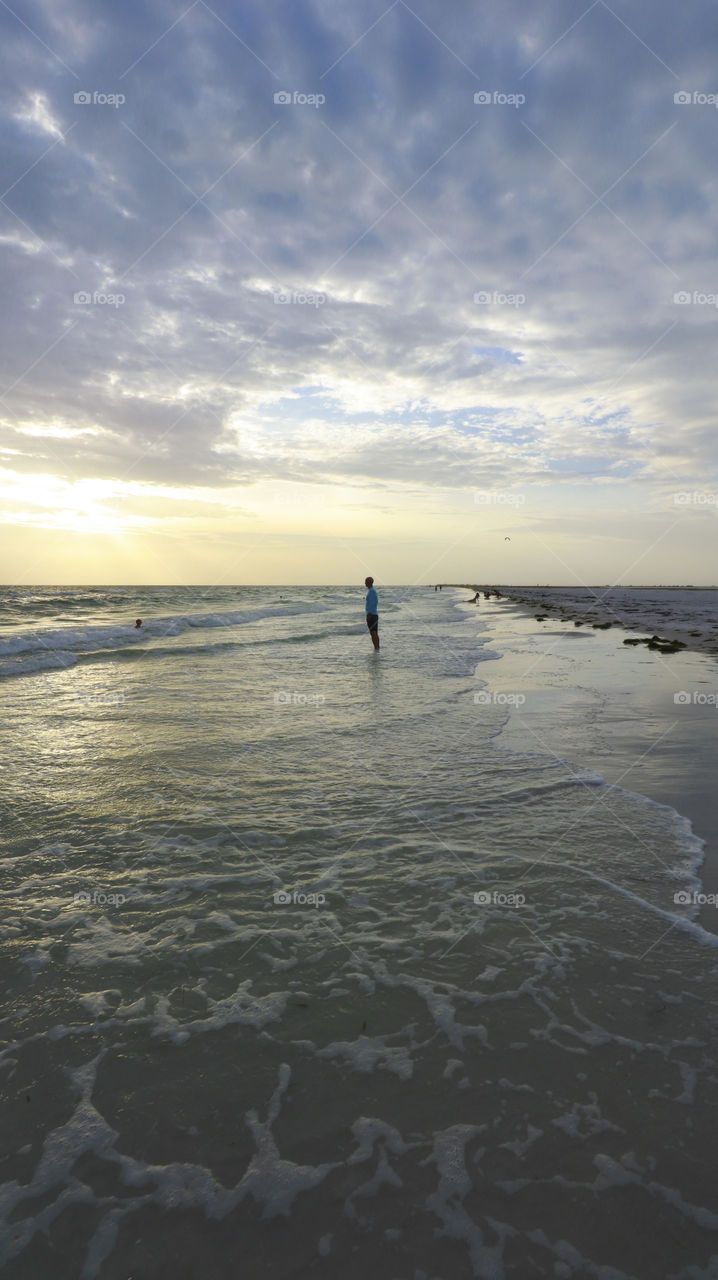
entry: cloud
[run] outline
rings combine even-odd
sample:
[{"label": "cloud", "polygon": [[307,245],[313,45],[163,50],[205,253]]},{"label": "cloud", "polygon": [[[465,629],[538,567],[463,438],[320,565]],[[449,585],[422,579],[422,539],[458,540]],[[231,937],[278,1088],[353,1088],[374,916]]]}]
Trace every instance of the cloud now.
[{"label": "cloud", "polygon": [[61,10],[41,0],[24,26],[3,11],[3,144],[7,187],[0,209],[0,278],[7,303],[0,321],[2,446],[16,471],[217,491],[291,477],[363,488],[370,483],[465,489],[466,484],[565,486],[583,476],[612,487],[631,476],[656,485],[714,473],[713,355],[718,317],[713,259],[715,106],[673,102],[678,89],[712,91],[714,28],[709,14],[679,28],[667,0],[628,16],[600,2],[581,18],[562,0],[527,11],[517,0],[490,0],[476,15],[457,2],[437,7],[312,3],[159,5],[65,0]]}]

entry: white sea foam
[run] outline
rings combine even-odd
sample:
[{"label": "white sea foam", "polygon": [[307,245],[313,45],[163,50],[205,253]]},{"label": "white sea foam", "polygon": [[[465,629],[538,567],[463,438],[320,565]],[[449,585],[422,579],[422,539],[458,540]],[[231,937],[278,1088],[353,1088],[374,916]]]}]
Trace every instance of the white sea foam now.
[{"label": "white sea foam", "polygon": [[130,619],[126,624],[103,626],[82,626],[55,628],[39,628],[0,639],[0,656],[5,656],[54,650],[92,652],[104,649],[114,649],[121,645],[129,644],[144,646],[151,640],[180,635],[190,629],[210,629],[234,627],[267,619],[292,618],[305,614],[309,616],[330,611],[331,605],[309,602],[303,605],[272,606],[219,613],[188,614],[144,620],[141,628],[137,629]]},{"label": "white sea foam", "polygon": [[403,1046],[391,1047],[386,1044],[387,1037],[370,1037],[362,1035],[356,1041],[350,1042],[344,1041],[331,1043],[317,1052],[318,1056],[350,1063],[353,1069],[365,1073],[381,1068],[397,1075],[403,1079],[409,1079],[413,1073],[413,1063],[409,1049]]},{"label": "white sea foam", "polygon": [[[141,628],[136,628],[132,620],[113,624],[52,627],[35,626],[30,630],[17,629],[14,633],[0,638],[0,678],[72,667],[83,658],[132,651],[151,654],[158,646],[166,654],[175,654],[178,648],[162,647],[162,642],[195,630],[212,632],[218,629],[236,629],[263,622],[288,620],[304,616],[308,619],[332,611],[329,603],[308,601],[301,604],[274,605],[216,613],[193,613],[145,618]],[[212,649],[208,639],[202,647]]]},{"label": "white sea foam", "polygon": [[[338,1274],[362,1268],[394,1277],[527,1274],[608,1276],[688,1273],[682,1221],[690,1222],[690,1257],[703,1264],[714,1247],[715,1207],[695,1175],[712,1157],[710,1129],[695,1119],[717,1103],[711,1006],[717,941],[698,917],[672,900],[676,889],[695,884],[702,845],[675,810],[606,783],[582,755],[596,726],[592,691],[556,707],[548,738],[512,737],[505,708],[473,702],[477,663],[494,679],[502,670],[498,639],[488,659],[486,621],[420,590],[382,597],[382,665],[368,652],[360,598],[356,628],[344,593],[296,602],[255,594],[240,623],[222,600],[155,607],[171,637],[131,636],[82,666],[103,627],[109,642],[118,622],[102,613],[83,615],[71,628],[80,668],[7,688],[9,848],[1,888],[9,1011],[0,1063],[6,1096],[7,1181],[0,1191],[0,1246],[19,1273],[51,1274],[53,1243],[71,1230],[81,1280],[142,1270],[137,1240],[188,1271],[221,1269],[231,1248],[251,1274],[325,1266]],[[125,711],[67,715],[69,687],[80,678],[85,687],[126,693]],[[554,689],[576,685],[577,646],[553,668]],[[322,707],[274,703],[274,690],[321,691]],[[618,1224],[594,1247],[598,1207]],[[519,888],[526,901],[514,911],[500,894]],[[303,901],[310,889],[326,896],[321,910]],[[141,658],[148,637],[158,654],[152,667]],[[45,660],[42,648],[1,659]],[[299,891],[288,905],[273,900],[284,887]],[[636,1205],[647,1228],[636,1240]]]}]

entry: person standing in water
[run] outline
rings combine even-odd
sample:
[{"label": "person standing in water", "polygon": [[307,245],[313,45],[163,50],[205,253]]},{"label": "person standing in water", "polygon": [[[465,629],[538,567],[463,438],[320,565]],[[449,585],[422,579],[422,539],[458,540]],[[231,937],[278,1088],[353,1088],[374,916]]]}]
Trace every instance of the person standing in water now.
[{"label": "person standing in water", "polygon": [[378,628],[378,599],[377,592],[373,585],[374,581],[373,577],[369,576],[365,579],[365,586],[367,587],[366,606],[365,604],[367,626],[369,630],[375,650],[379,651],[380,647]]}]

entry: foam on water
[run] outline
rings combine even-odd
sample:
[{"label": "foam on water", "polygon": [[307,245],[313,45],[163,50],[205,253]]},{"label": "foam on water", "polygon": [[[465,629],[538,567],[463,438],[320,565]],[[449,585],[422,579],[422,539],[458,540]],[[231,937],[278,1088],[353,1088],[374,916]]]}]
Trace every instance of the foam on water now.
[{"label": "foam on water", "polygon": [[[239,1245],[248,1273],[397,1276],[668,1275],[690,1280],[715,1252],[718,1208],[706,1171],[713,1157],[707,1116],[718,1102],[712,991],[717,940],[673,894],[695,886],[703,846],[676,810],[614,785],[583,763],[587,700],[555,707],[563,728],[560,751],[511,731],[507,705],[473,699],[501,671],[500,647],[481,619],[418,590],[382,596],[383,652],[370,653],[359,600],[355,627],[343,592],[333,602],[308,595],[306,612],[245,618],[221,648],[182,645],[121,665],[114,656],[13,683],[6,703],[5,744],[13,819],[0,885],[9,1002],[0,1061],[8,1152],[0,1195],[0,1256],[15,1276],[150,1274],[158,1255],[166,1272],[220,1276]],[[691,1222],[690,1259],[681,1232]]]},{"label": "foam on water", "polygon": [[[238,629],[270,619],[289,619],[327,613],[332,609],[331,603],[306,601],[301,604],[290,603],[219,613],[203,613],[162,616],[145,619],[139,630],[132,621],[109,625],[64,626],[59,628],[36,626],[31,630],[19,630],[0,638],[0,678],[71,666],[82,657],[95,657],[113,650],[118,656],[129,652],[154,651],[155,642],[179,637],[192,630]],[[173,648],[165,646],[164,654],[175,652]]]}]

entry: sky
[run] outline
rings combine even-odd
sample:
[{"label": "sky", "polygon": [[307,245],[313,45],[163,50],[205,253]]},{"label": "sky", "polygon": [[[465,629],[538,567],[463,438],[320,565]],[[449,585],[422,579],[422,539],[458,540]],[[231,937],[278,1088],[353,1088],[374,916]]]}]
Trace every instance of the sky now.
[{"label": "sky", "polygon": [[196,0],[4,0],[0,8],[0,273],[0,555],[5,583],[344,583],[372,574],[379,583],[718,583],[716,445],[718,10],[714,4],[657,0],[484,1]]}]

